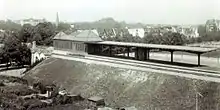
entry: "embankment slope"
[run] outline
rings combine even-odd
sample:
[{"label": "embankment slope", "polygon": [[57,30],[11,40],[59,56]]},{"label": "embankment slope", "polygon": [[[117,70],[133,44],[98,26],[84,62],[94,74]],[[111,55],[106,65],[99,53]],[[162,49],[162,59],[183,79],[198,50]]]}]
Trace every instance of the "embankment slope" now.
[{"label": "embankment slope", "polygon": [[75,61],[72,61],[54,58],[51,58],[44,61],[25,74],[24,78],[31,82],[35,80],[42,80],[48,82],[52,82],[66,89],[73,94],[80,94],[84,97],[98,96],[102,96],[105,100],[108,106],[114,107],[131,106],[135,106],[141,110],[182,110],[195,110],[196,95],[195,94],[199,92],[203,97],[199,96],[199,103],[200,109],[205,108],[203,109],[212,110],[217,109],[219,101],[219,96],[220,88],[219,84],[210,82],[188,79],[180,77],[167,75],[159,73],[146,72],[113,67],[101,65],[84,63]]}]

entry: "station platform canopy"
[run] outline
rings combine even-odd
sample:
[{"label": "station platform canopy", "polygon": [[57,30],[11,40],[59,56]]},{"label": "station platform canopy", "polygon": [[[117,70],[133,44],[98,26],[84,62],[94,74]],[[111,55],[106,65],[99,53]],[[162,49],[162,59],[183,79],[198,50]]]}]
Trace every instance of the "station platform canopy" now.
[{"label": "station platform canopy", "polygon": [[198,47],[182,46],[167,45],[153,44],[137,43],[123,42],[107,41],[102,41],[100,42],[86,42],[86,44],[92,44],[107,45],[116,46],[131,47],[137,47],[142,48],[153,49],[157,49],[167,51],[180,51],[194,53],[200,53],[200,54],[209,52],[217,50],[217,48],[210,48]]}]

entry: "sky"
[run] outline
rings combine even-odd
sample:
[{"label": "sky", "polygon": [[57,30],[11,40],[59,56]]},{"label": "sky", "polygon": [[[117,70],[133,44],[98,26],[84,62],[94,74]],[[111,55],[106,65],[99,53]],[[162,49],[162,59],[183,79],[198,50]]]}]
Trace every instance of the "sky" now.
[{"label": "sky", "polygon": [[56,21],[56,12],[60,13],[59,14],[59,18],[61,21],[78,22],[91,21],[95,21],[105,17],[112,17],[116,20],[121,21],[125,21],[130,23],[134,23],[139,22],[149,24],[203,24],[209,19],[220,19],[220,0],[0,0],[0,19],[10,19],[15,20],[29,18],[44,18],[50,21]]}]

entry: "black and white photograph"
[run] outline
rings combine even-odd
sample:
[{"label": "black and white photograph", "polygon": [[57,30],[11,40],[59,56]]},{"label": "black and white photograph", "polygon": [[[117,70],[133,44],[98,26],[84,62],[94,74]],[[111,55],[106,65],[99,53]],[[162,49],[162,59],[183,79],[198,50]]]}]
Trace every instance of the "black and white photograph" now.
[{"label": "black and white photograph", "polygon": [[220,110],[220,0],[0,0],[0,110]]}]

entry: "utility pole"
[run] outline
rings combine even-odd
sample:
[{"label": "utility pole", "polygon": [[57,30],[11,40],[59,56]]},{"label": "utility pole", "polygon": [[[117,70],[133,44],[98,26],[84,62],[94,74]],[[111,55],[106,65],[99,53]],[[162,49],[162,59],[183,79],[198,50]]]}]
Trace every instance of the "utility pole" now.
[{"label": "utility pole", "polygon": [[197,93],[196,82],[197,81],[193,80],[194,89],[196,94],[195,93],[196,97],[196,100],[195,98],[196,102],[196,110],[199,110],[199,106],[198,101],[199,103],[198,98],[199,98],[198,95],[202,97],[204,96],[200,93],[198,91]]},{"label": "utility pole", "polygon": [[198,95],[196,91],[196,110],[198,110]]}]

